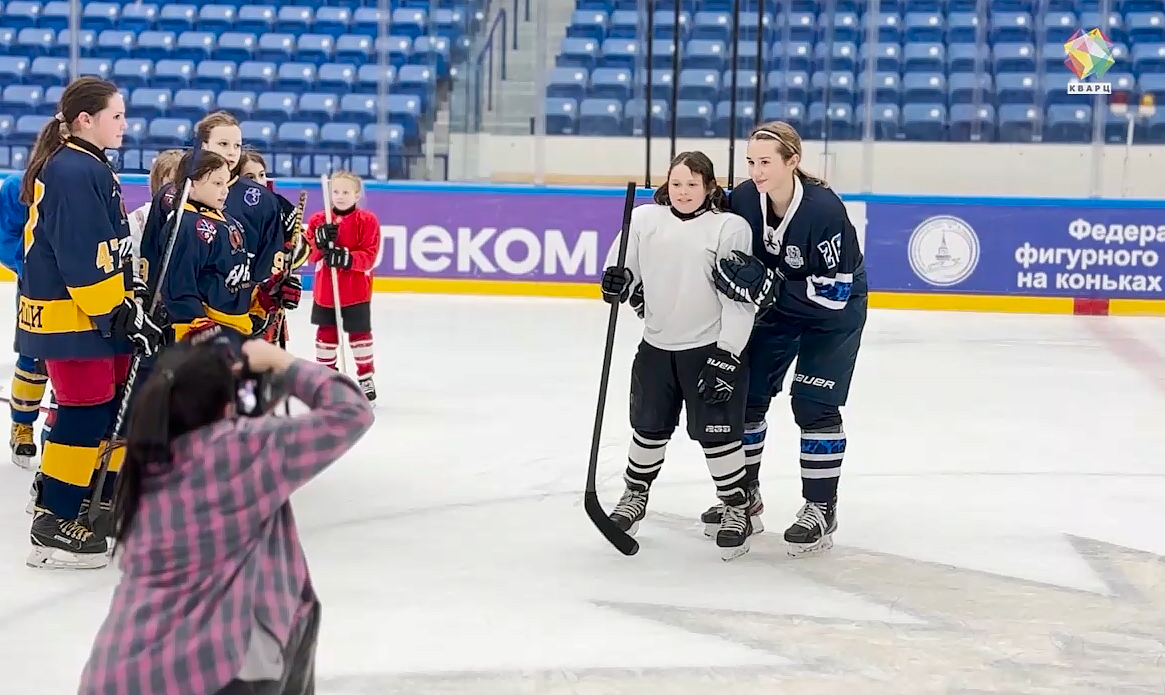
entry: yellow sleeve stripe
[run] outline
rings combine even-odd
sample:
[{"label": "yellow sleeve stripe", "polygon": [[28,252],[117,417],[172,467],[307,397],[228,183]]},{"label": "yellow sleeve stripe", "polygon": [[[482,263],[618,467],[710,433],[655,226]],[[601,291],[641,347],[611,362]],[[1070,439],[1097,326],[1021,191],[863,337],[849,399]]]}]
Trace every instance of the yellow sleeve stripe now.
[{"label": "yellow sleeve stripe", "polygon": [[91,317],[103,316],[109,313],[120,304],[126,297],[132,297],[132,291],[126,289],[123,275],[119,272],[95,284],[84,287],[68,287],[69,293],[83,313]]}]

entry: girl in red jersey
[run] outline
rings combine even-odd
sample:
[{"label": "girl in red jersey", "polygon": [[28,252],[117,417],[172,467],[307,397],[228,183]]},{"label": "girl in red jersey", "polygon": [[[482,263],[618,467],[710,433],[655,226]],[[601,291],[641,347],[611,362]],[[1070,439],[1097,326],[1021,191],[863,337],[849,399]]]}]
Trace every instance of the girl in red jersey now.
[{"label": "girl in red jersey", "polygon": [[357,207],[363,193],[362,181],[351,172],[341,171],[333,174],[329,182],[330,200],[332,204],[332,223],[328,224],[324,210],[313,214],[309,220],[307,237],[313,249],[308,261],[316,264],[311,321],[317,327],[316,347],[318,362],[335,368],[340,337],[336,322],[336,310],[333,299],[332,284],[334,278],[338,280],[341,320],[350,344],[360,385],[370,401],[375,401],[373,340],[371,322],[372,273],[378,260],[381,242],[380,223],[372,212]]}]

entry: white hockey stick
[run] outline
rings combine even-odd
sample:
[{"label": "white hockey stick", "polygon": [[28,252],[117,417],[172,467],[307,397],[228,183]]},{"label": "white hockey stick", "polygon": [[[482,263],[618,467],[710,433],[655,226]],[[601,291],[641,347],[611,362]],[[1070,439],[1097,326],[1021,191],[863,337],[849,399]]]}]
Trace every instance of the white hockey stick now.
[{"label": "white hockey stick", "polygon": [[[332,280],[331,284],[337,334],[337,368],[342,373],[347,374],[346,349],[346,335],[344,331],[338,282],[339,278],[338,269],[332,268]],[[327,175],[321,173],[321,188],[326,224],[331,225],[333,221],[329,181]]]}]

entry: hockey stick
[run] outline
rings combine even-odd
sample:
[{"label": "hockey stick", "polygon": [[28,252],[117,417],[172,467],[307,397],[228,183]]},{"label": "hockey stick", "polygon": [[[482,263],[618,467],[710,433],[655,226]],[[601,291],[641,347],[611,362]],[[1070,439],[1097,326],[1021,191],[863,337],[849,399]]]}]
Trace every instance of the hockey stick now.
[{"label": "hockey stick", "polygon": [[[342,311],[338,286],[338,269],[332,268],[332,280],[331,284],[337,333],[337,366],[340,373],[347,374],[346,350],[345,346],[346,336],[343,326]],[[321,174],[322,197],[326,224],[331,225],[333,221],[328,176]]]},{"label": "hockey stick", "polygon": [[[584,508],[589,518],[603,536],[622,553],[628,556],[636,554],[640,548],[637,541],[617,526],[602,508],[597,493],[597,473],[599,446],[613,354],[617,320],[620,307],[620,303],[612,303],[609,314],[605,346],[587,474]],[[636,195],[636,184],[628,181],[616,266],[620,271],[625,265],[630,233],[630,223]]]},{"label": "hockey stick", "polygon": [[[121,435],[132,398],[134,384],[143,359],[141,351],[135,350],[129,366],[121,399],[108,443],[100,453],[100,464],[95,484],[90,492],[88,509],[86,514],[91,529],[100,514],[100,502],[105,482],[107,478],[115,444]],[[150,316],[154,315],[162,300],[162,288],[180,228],[180,222],[190,194],[191,180],[187,178],[177,205],[174,216],[174,224],[169,236],[148,310]],[[198,148],[196,144],[191,162],[196,162]]]}]

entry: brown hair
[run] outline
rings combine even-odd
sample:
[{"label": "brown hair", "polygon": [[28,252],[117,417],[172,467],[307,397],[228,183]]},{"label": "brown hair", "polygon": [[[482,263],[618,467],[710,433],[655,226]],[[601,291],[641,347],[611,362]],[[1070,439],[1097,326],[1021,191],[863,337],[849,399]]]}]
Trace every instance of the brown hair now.
[{"label": "brown hair", "polygon": [[[803,157],[802,139],[794,127],[787,122],[779,121],[771,121],[757,126],[750,135],[750,140],[763,140],[774,144],[782,161],[787,162],[794,155]],[[827,181],[809,174],[798,165],[794,172],[804,182],[823,187],[828,187]]]},{"label": "brown hair", "polygon": [[179,162],[183,156],[183,151],[178,149],[171,149],[160,152],[156,157],[150,169],[149,182],[151,197],[156,196],[161,187],[175,179]]},{"label": "brown hair", "polygon": [[[175,178],[176,190],[180,192],[188,181],[199,181],[220,168],[229,166],[225,158],[215,153],[200,148],[196,148],[185,153],[179,163]],[[197,160],[192,162],[196,152]]]},{"label": "brown hair", "polygon": [[265,172],[269,170],[265,158],[253,149],[244,149],[241,156],[239,164],[240,172],[242,167],[249,163],[254,163],[260,165]]},{"label": "brown hair", "polygon": [[35,182],[47,162],[65,143],[72,134],[72,125],[82,113],[95,115],[107,108],[110,98],[118,93],[118,88],[111,82],[92,76],[83,76],[72,81],[64,90],[59,101],[56,115],[43,126],[32,149],[21,184],[20,201],[30,207],[34,202]]},{"label": "brown hair", "polygon": [[[683,165],[690,169],[692,173],[700,177],[705,187],[708,205],[714,211],[721,211],[727,209],[727,195],[716,179],[713,162],[701,151],[690,151],[678,154],[672,161],[669,166],[666,179],[670,180],[671,171],[677,166]],[[654,202],[660,205],[670,206],[669,186],[667,182],[655,191],[653,198]]]},{"label": "brown hair", "polygon": [[222,126],[239,126],[238,120],[230,113],[226,111],[217,111],[207,115],[196,124],[194,128],[195,135],[201,143],[205,144],[209,142],[211,133],[214,128]]}]

